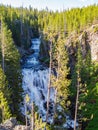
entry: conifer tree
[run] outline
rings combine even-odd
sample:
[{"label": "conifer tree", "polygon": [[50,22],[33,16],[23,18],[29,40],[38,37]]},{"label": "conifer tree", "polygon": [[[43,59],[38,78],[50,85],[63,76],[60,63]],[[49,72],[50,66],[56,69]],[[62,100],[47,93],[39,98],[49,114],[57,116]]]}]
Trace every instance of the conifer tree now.
[{"label": "conifer tree", "polygon": [[50,99],[50,95],[51,81],[51,73],[52,59],[52,39],[50,39],[50,59],[49,72],[49,76],[48,87],[47,100],[47,106],[46,119],[46,124],[48,120],[49,108]]},{"label": "conifer tree", "polygon": [[63,37],[59,37],[57,43],[57,50],[58,54],[57,52],[58,58],[58,66],[57,75],[58,73],[57,81],[58,79],[57,84],[57,93],[60,100],[61,97],[61,101],[62,100],[60,104],[66,108],[64,105],[69,94],[69,88],[68,87],[70,82],[69,81],[67,77],[69,73],[69,70],[67,64],[68,66],[68,58],[64,43],[65,43]]},{"label": "conifer tree", "polygon": [[60,37],[60,35],[57,41],[55,46],[54,44],[54,49],[55,47],[54,51],[53,62],[54,60],[55,64],[53,64],[53,69],[54,67],[57,73],[57,75],[52,75],[52,80],[51,78],[52,86],[54,86],[55,90],[55,97],[54,112],[54,122],[55,120],[55,115],[58,118],[57,116],[58,114],[56,109],[59,104],[62,108],[64,111],[66,108],[66,104],[69,93],[69,89],[68,87],[70,83],[69,79],[67,77],[69,73],[69,69],[67,65],[68,65],[68,58],[64,43],[65,43],[63,37]]},{"label": "conifer tree", "polygon": [[[22,104],[20,104],[22,101],[22,92],[23,92],[21,84],[21,74],[19,60],[21,59],[19,59],[20,57],[18,52],[15,46],[12,38],[12,34],[10,30],[8,28],[4,21],[3,22],[3,27],[2,25],[3,30],[4,40],[3,47],[4,45],[4,55],[3,53],[4,57],[3,55],[4,59],[4,66],[5,66],[4,68],[5,74],[7,77],[9,85],[10,90],[11,88],[12,94],[11,92],[11,97],[10,97],[12,101],[10,107],[11,105],[11,111],[14,116],[18,115],[20,112],[20,105]],[[1,43],[2,41],[2,36],[1,38]],[[2,51],[2,48],[1,49]]]},{"label": "conifer tree", "polygon": [[0,123],[2,120],[2,122],[7,119],[11,117],[11,114],[9,106],[10,105],[9,98],[11,93],[8,87],[8,83],[6,79],[6,76],[5,76],[1,67],[0,65]]}]

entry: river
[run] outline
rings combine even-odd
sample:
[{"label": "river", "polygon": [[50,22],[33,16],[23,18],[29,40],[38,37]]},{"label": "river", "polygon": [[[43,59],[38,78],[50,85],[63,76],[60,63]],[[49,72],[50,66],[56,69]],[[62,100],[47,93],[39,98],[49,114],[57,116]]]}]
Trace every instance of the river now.
[{"label": "river", "polygon": [[[22,86],[25,93],[26,94],[28,94],[30,98],[30,101],[29,106],[31,106],[32,102],[33,101],[36,105],[37,107],[38,105],[38,110],[39,114],[43,121],[46,121],[46,113],[47,107],[46,109],[47,103],[47,94],[48,86],[49,72],[49,68],[45,66],[39,61],[39,57],[40,45],[41,43],[39,38],[34,38],[36,39],[32,39],[32,44],[30,48],[31,50],[35,50],[33,51],[35,52],[29,55],[28,56],[25,60],[24,64],[22,66],[22,76],[23,74]],[[50,107],[48,117],[48,121],[50,124],[53,122],[53,118],[54,102],[54,93],[55,93],[53,88],[51,88],[50,91]],[[64,127],[69,128],[74,126],[74,122],[70,117],[65,114],[66,122],[63,126]]]},{"label": "river", "polygon": [[[49,69],[40,62],[39,59],[40,43],[41,45],[40,39],[36,38],[34,39],[32,39],[32,44],[30,49],[35,51],[34,52],[34,53],[30,55],[26,58],[24,63],[22,67],[23,82],[22,84],[25,94],[28,94],[30,98],[30,102],[34,101],[35,103],[38,107],[38,111],[44,122],[46,119],[46,114],[47,98],[47,90],[49,73]],[[51,87],[50,97],[51,105],[51,111],[48,118],[49,122],[52,123],[53,109],[53,104],[54,100],[53,102],[54,96],[54,91]]]}]

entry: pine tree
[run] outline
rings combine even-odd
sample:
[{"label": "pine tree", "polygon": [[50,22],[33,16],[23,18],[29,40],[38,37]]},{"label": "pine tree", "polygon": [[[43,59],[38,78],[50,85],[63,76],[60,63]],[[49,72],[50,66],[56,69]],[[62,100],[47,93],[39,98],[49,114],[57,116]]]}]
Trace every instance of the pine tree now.
[{"label": "pine tree", "polygon": [[58,58],[58,65],[57,76],[58,74],[57,81],[57,94],[59,98],[59,101],[61,98],[61,103],[60,104],[64,107],[66,108],[64,104],[67,104],[65,103],[67,98],[69,94],[69,88],[68,87],[70,82],[69,81],[67,77],[69,73],[69,70],[67,64],[68,66],[68,58],[64,43],[65,43],[63,37],[59,37],[57,43],[57,50],[58,54],[57,52]]},{"label": "pine tree", "polygon": [[[57,73],[56,75],[52,75],[51,82],[52,82],[52,86],[54,86],[55,90],[55,97],[54,112],[54,121],[55,123],[55,118],[58,118],[58,114],[57,109],[56,109],[59,104],[65,112],[66,108],[67,105],[66,104],[68,97],[69,93],[69,89],[68,87],[70,83],[69,79],[67,77],[69,73],[69,69],[67,65],[68,65],[68,58],[64,43],[65,43],[63,37],[58,36],[60,37],[58,38],[57,42],[54,43],[57,45],[54,45],[54,49],[52,50],[54,50],[53,61],[56,63],[53,63],[53,69],[54,67]],[[63,110],[62,112],[63,113],[62,115],[64,116]]]},{"label": "pine tree", "polygon": [[5,76],[1,67],[0,65],[0,123],[2,120],[2,122],[7,119],[11,117],[10,107],[8,106],[10,105],[9,98],[11,93],[8,87],[8,83],[6,79],[6,76]]},{"label": "pine tree", "polygon": [[74,124],[74,130],[76,130],[76,124],[78,119],[79,121],[78,117],[79,113],[78,112],[80,101],[79,103],[80,97],[79,99],[81,88],[81,73],[83,62],[81,48],[80,44],[79,42],[78,47],[77,58],[77,62],[75,67],[76,75],[76,80],[75,78],[76,82],[76,83],[74,87],[76,87],[76,98],[75,107],[75,111]]},{"label": "pine tree", "polygon": [[51,81],[51,73],[52,59],[52,40],[50,38],[50,59],[49,72],[49,76],[48,87],[47,100],[47,108],[46,119],[46,124],[48,121],[49,108],[50,106],[49,107],[50,99],[50,95]]},{"label": "pine tree", "polygon": [[[5,66],[4,68],[5,74],[7,77],[9,85],[9,87],[11,90],[12,91],[11,96],[11,101],[12,99],[11,106],[11,111],[14,116],[18,115],[20,112],[20,104],[21,106],[20,102],[21,104],[23,99],[22,96],[22,92],[23,92],[21,84],[21,75],[20,66],[19,62],[20,58],[19,54],[15,46],[12,38],[12,34],[10,30],[8,28],[4,21],[3,22],[3,28],[2,26],[3,30],[4,42],[3,44],[4,48],[4,66]],[[2,36],[1,38],[1,43],[2,41]],[[2,51],[2,48],[1,49]]]}]

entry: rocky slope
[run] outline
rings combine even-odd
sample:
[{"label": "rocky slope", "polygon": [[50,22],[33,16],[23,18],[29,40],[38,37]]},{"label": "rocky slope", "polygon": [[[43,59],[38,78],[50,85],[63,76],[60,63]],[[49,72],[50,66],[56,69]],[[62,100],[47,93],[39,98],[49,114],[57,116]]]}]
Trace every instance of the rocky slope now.
[{"label": "rocky slope", "polygon": [[[89,51],[90,55],[90,56],[93,62],[94,60],[94,62],[98,61],[98,24],[94,24],[96,25],[92,25],[91,27],[85,27],[87,28],[78,33],[74,32],[71,33],[66,39],[65,45],[68,51],[69,59],[69,63],[71,70],[72,72],[74,67],[74,66],[76,62],[76,57],[78,45],[80,44],[82,52],[83,58],[85,59]],[[40,51],[40,55],[42,58],[43,59],[48,59],[49,55],[49,46],[50,42],[47,40],[47,36],[46,39],[44,35],[44,39],[42,36],[41,38],[41,42],[42,42]],[[54,35],[57,33],[53,34]],[[57,35],[58,37],[58,34]]]},{"label": "rocky slope", "polygon": [[86,58],[88,52],[90,52],[90,56],[92,61],[94,62],[98,62],[98,24],[94,25],[93,24],[90,28],[86,29],[83,31],[77,34],[78,33],[72,33],[67,39],[65,44],[67,48],[69,57],[69,62],[71,70],[72,72],[74,67],[76,60],[76,56],[78,45],[80,45],[82,52],[83,57],[85,60],[85,56]]}]

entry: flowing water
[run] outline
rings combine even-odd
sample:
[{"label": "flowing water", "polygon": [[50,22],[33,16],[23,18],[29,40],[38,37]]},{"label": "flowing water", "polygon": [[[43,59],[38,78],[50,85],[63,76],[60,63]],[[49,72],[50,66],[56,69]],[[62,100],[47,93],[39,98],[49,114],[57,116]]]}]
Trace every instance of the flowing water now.
[{"label": "flowing water", "polygon": [[[25,94],[27,94],[29,95],[31,104],[29,104],[29,107],[32,103],[33,100],[38,107],[38,111],[40,115],[41,116],[43,121],[46,121],[46,111],[47,107],[46,109],[47,103],[47,93],[49,74],[49,68],[46,67],[41,63],[40,62],[38,58],[39,58],[40,43],[40,39],[36,38],[37,39],[32,39],[32,44],[30,49],[35,51],[34,52],[34,53],[28,56],[25,60],[24,65],[23,63],[22,67],[23,83],[22,84]],[[54,93],[55,93],[53,88],[51,88],[50,91],[50,103],[49,103],[50,105],[48,117],[48,122],[51,123],[53,122],[53,115],[54,99]],[[66,116],[66,124],[65,122],[64,127],[70,128],[68,127],[73,127],[74,123],[75,122],[68,117],[70,116]]]},{"label": "flowing water", "polygon": [[[49,69],[41,64],[38,58],[39,56],[40,40],[41,39],[32,39],[32,44],[30,49],[32,50],[33,48],[34,52],[34,53],[30,55],[26,58],[24,63],[23,66],[22,72],[23,76],[23,85],[22,85],[25,92],[26,93],[29,95],[31,102],[31,104],[33,100],[38,107],[38,109],[39,113],[43,120],[44,122],[46,119],[46,114],[47,98],[47,90],[49,73]],[[50,123],[52,123],[53,107],[54,91],[51,87],[50,94],[51,108],[49,116],[49,119],[48,119]]]}]

